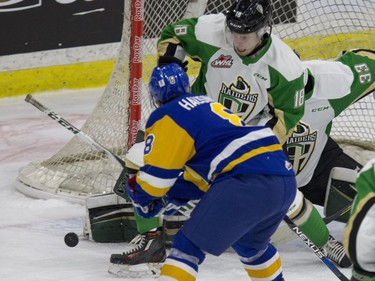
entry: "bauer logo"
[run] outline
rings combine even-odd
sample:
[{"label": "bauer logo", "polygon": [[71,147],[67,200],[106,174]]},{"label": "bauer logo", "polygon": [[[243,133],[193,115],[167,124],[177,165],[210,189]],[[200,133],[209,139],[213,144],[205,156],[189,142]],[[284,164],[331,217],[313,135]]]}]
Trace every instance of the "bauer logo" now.
[{"label": "bauer logo", "polygon": [[10,12],[22,10],[31,9],[36,7],[40,7],[42,4],[42,0],[8,0],[2,1],[0,0],[0,12]]}]

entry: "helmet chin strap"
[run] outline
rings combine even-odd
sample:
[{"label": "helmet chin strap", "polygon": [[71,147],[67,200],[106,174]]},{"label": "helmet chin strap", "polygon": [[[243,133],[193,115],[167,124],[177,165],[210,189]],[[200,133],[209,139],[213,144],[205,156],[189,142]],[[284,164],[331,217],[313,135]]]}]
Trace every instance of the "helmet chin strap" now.
[{"label": "helmet chin strap", "polygon": [[260,42],[248,56],[252,56],[254,55],[262,49],[266,44],[270,36],[272,27],[268,29],[270,30],[268,31],[267,32],[267,27],[265,27],[263,28],[257,32],[258,36],[261,38],[260,41]]}]

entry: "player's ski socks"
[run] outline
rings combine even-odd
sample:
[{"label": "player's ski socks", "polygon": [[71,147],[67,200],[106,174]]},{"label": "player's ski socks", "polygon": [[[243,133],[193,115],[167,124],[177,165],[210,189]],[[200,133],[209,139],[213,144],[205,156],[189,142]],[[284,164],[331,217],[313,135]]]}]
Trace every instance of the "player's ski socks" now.
[{"label": "player's ski socks", "polygon": [[302,231],[317,247],[321,247],[327,243],[329,236],[329,231],[318,211],[315,207],[313,207],[306,221],[302,223],[299,227]]}]

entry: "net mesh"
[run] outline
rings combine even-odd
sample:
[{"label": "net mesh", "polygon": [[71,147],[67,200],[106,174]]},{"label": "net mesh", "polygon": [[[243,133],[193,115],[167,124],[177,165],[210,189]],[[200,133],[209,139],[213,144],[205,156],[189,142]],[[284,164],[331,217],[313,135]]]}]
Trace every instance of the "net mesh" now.
[{"label": "net mesh", "polygon": [[[375,49],[375,2],[371,0],[324,0],[320,1],[302,0],[273,0],[273,31],[301,55],[301,59],[333,59],[344,49],[361,48]],[[20,170],[16,186],[21,191],[32,196],[40,197],[53,195],[62,196],[71,201],[83,200],[88,194],[106,193],[111,191],[121,171],[121,167],[107,158],[99,151],[85,143],[75,136],[59,151],[48,160],[37,162],[33,162]],[[110,80],[97,105],[81,129],[86,134],[122,158],[127,150],[129,101],[128,84],[129,71],[128,71],[130,47],[130,1],[124,0],[124,18],[123,31],[118,58]],[[172,0],[168,1],[144,1],[144,43],[142,51],[143,55],[142,111],[141,128],[152,110],[147,97],[147,83],[152,69],[156,64],[156,42],[162,29],[168,24],[183,18],[221,12],[225,11],[231,4],[231,0]],[[332,136],[341,142],[350,142],[370,150],[375,151],[375,130],[374,97],[370,95],[353,105],[333,122]],[[188,73],[191,80],[195,77],[200,65],[190,60]]]}]

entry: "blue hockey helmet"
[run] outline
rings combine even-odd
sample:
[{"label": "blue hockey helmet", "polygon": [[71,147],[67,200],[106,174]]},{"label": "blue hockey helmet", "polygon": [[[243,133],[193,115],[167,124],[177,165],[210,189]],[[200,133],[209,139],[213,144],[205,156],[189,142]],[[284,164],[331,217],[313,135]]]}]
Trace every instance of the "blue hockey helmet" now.
[{"label": "blue hockey helmet", "polygon": [[230,31],[243,34],[257,32],[261,29],[268,26],[270,29],[271,27],[272,10],[270,0],[235,0],[228,10],[226,14],[226,23]]},{"label": "blue hockey helmet", "polygon": [[149,84],[149,91],[152,98],[153,102],[159,105],[163,104],[177,97],[190,92],[190,88],[189,77],[179,65],[175,63],[155,67],[152,73]]}]

